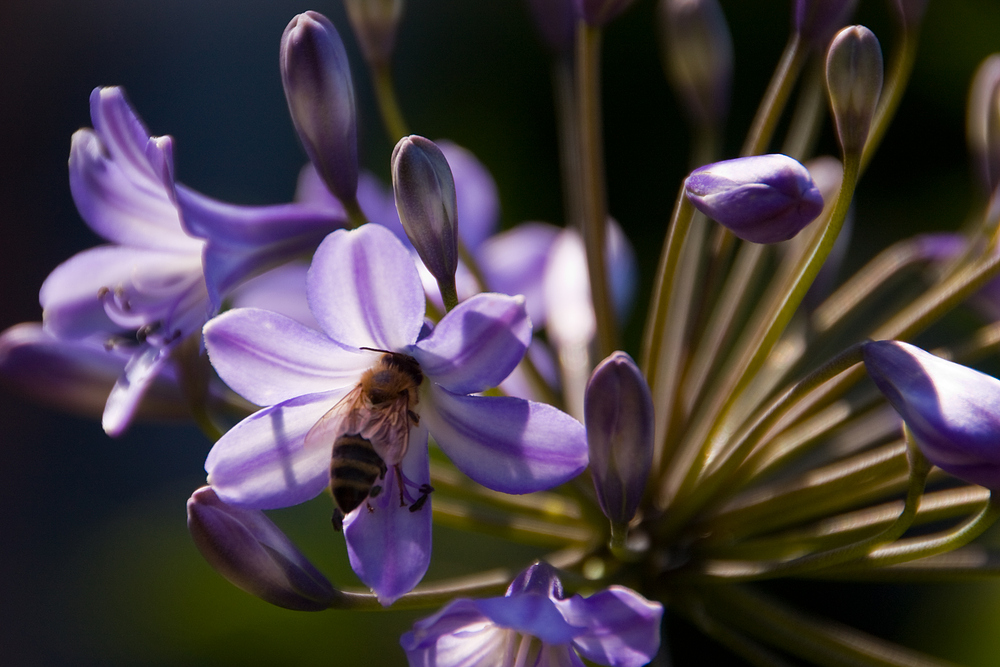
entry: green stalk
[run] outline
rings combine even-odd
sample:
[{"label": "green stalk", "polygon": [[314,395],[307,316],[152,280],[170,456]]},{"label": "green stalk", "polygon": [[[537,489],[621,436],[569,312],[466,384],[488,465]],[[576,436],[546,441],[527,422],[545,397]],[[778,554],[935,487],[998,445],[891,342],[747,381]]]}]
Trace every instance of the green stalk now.
[{"label": "green stalk", "polygon": [[394,144],[401,138],[410,134],[396,96],[390,63],[372,64],[371,72],[378,108],[390,141]]}]

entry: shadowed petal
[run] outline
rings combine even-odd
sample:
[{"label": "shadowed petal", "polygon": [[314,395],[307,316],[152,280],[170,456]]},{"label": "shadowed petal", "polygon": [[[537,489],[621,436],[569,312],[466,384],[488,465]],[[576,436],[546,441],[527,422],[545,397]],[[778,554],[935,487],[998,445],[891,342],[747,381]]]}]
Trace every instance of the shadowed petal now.
[{"label": "shadowed petal", "polygon": [[339,230],[328,236],[316,252],[307,279],[307,290],[311,310],[327,334],[335,340],[353,346],[398,351],[415,342],[423,324],[425,298],[411,253],[385,227],[369,224],[353,231]]},{"label": "shadowed petal", "polygon": [[498,224],[500,213],[499,197],[494,180],[484,165],[468,150],[450,141],[440,140],[435,142],[444,155],[451,169],[454,178],[459,222],[458,228],[460,237],[467,248],[474,253],[486,238],[492,234]]},{"label": "shadowed petal", "polygon": [[551,488],[576,476],[586,467],[588,458],[584,426],[570,416],[546,404],[508,397],[459,396],[433,384],[428,394],[428,405],[422,406],[421,417],[440,447],[467,476],[489,488],[507,493],[522,494]]},{"label": "shadowed petal", "polygon": [[213,319],[204,328],[205,343],[213,366],[226,383],[236,392],[257,405],[272,405],[302,395],[323,392],[342,387],[351,387],[357,383],[362,372],[372,364],[372,356],[339,345],[321,333],[280,314],[254,308],[244,308],[229,311]]},{"label": "shadowed petal", "polygon": [[568,644],[580,630],[565,620],[552,599],[545,595],[533,594],[529,593],[505,597],[499,597],[475,600],[476,607],[496,624],[536,637],[549,644]]},{"label": "shadowed petal", "polygon": [[223,501],[236,506],[257,509],[272,509],[299,504],[316,496],[328,485],[332,446],[304,448],[305,436],[321,417],[343,397],[347,390],[301,396],[257,412],[235,426],[214,445],[204,465],[209,475],[209,482]]},{"label": "shadowed petal", "polygon": [[527,311],[535,327],[543,327],[545,322],[545,307],[543,281],[551,247],[561,230],[554,225],[538,222],[529,222],[488,238],[482,244],[476,256],[489,290],[512,295],[525,295]]},{"label": "shadowed petal", "polygon": [[452,601],[436,614],[415,624],[413,630],[404,634],[400,640],[411,667],[502,667],[511,663],[510,651],[517,648],[516,637],[512,631],[499,627],[482,614],[476,606],[475,601],[463,598]]},{"label": "shadowed petal", "polygon": [[613,586],[586,598],[576,595],[567,599],[554,601],[570,625],[587,628],[586,632],[577,635],[573,642],[584,657],[597,663],[617,667],[640,667],[650,662],[659,650],[663,606],[659,603],[650,601],[631,590],[620,586]]},{"label": "shadowed petal", "polygon": [[291,262],[269,271],[242,284],[231,293],[230,298],[234,309],[246,307],[260,308],[284,315],[318,331],[320,328],[308,307],[305,288],[308,265],[302,262]]},{"label": "shadowed petal", "polygon": [[[388,606],[419,583],[428,567],[431,553],[431,524],[432,514],[429,500],[419,509],[411,512],[409,506],[419,495],[414,488],[408,488],[405,506],[400,506],[400,490],[394,471],[391,467],[386,475],[381,493],[355,509],[344,521],[344,530],[351,567],[362,581],[373,590],[382,605]],[[403,475],[417,486],[430,483],[430,478],[426,429],[421,426],[411,430],[409,449],[401,464]]]},{"label": "shadowed petal", "polygon": [[428,378],[455,393],[465,394],[482,391],[497,385],[506,378],[522,358],[531,340],[531,324],[525,310],[523,297],[511,297],[499,294],[479,294],[462,303],[441,320],[429,337],[419,342],[412,351]]}]

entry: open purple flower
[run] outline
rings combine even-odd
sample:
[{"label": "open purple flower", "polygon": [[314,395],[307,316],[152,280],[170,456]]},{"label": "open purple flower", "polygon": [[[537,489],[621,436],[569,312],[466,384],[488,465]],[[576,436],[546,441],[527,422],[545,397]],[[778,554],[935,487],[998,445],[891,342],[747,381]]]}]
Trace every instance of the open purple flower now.
[{"label": "open purple flower", "polygon": [[344,514],[343,526],[352,568],[386,606],[414,587],[425,572],[430,557],[431,515],[426,499],[429,492],[428,432],[462,471],[486,487],[508,493],[525,493],[550,488],[579,474],[588,463],[584,426],[553,407],[516,398],[472,395],[497,385],[518,364],[531,339],[531,327],[522,298],[482,293],[458,305],[431,332],[424,319],[425,297],[411,253],[384,226],[366,225],[357,230],[333,232],[316,251],[306,282],[310,305],[322,333],[280,315],[257,309],[236,309],[217,317],[204,328],[209,357],[222,378],[236,391],[255,404],[269,406],[241,422],[218,441],[205,462],[211,484],[223,502],[246,508],[267,509],[303,503],[332,485],[335,496],[347,475],[339,476],[339,466],[365,468],[370,476],[359,487],[358,505]]},{"label": "open purple flower", "polygon": [[206,319],[221,306],[222,298],[242,281],[314,248],[330,230],[343,226],[343,218],[319,207],[294,204],[259,207],[235,206],[218,202],[174,183],[171,137],[151,137],[119,88],[95,88],[90,99],[94,130],[83,129],[74,134],[69,165],[71,191],[81,215],[94,231],[112,243],[79,253],[53,270],[39,292],[45,330],[63,341],[99,338],[128,357],[125,368],[108,397],[103,417],[104,429],[113,436],[121,433],[129,424],[144,393],[167,364],[174,349],[186,338],[199,332]]},{"label": "open purple flower", "polygon": [[1000,487],[1000,380],[959,364],[938,357],[912,345],[898,341],[876,341],[865,344],[863,351],[865,365],[869,375],[906,423],[921,451],[931,463],[963,480],[995,490]]},{"label": "open purple flower", "polygon": [[647,600],[627,587],[613,586],[584,599],[579,594],[566,598],[554,568],[539,561],[520,574],[512,583],[504,597],[475,600],[463,598],[454,600],[433,616],[417,622],[400,640],[412,667],[505,667],[515,665],[533,665],[537,667],[583,666],[582,657],[598,664],[619,667],[639,667],[651,661],[659,649],[663,605]]}]

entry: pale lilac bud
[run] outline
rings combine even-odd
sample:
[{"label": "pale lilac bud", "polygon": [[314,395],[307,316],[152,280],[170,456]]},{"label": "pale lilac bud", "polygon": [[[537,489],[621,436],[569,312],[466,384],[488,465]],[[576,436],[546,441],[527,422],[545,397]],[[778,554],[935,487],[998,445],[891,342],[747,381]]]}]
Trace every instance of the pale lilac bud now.
[{"label": "pale lilac bud", "polygon": [[403,11],[403,0],[344,0],[348,16],[364,56],[369,63],[380,66],[389,62],[395,45],[396,30]]},{"label": "pale lilac bud", "polygon": [[1000,489],[1000,381],[970,368],[940,358],[912,345],[897,341],[867,342],[862,349],[865,364],[868,374],[900,415],[910,430],[919,449],[930,462],[960,479],[995,490]]},{"label": "pale lilac bud", "polygon": [[739,238],[756,243],[775,243],[792,238],[823,211],[823,197],[808,171],[802,164],[780,153],[732,159],[711,164],[695,169],[685,181],[685,194],[694,206],[707,216],[723,225]]},{"label": "pale lilac bud", "polygon": [[535,26],[544,43],[556,54],[561,54],[571,52],[574,46],[576,24],[578,19],[578,15],[575,0],[528,0],[527,4]]},{"label": "pale lilac bud", "polygon": [[661,53],[667,75],[683,101],[688,114],[696,125],[718,126],[728,113],[733,67],[733,48],[731,35],[722,10],[717,0],[661,0],[658,11],[661,39]]},{"label": "pale lilac bud", "polygon": [[603,27],[620,14],[632,4],[633,0],[575,0],[578,14],[588,25],[596,27]]},{"label": "pale lilac bud", "polygon": [[455,185],[450,167],[443,153],[431,140],[412,134],[400,140],[394,148],[391,159],[392,182],[398,214],[407,236],[431,274],[439,281],[453,282],[458,263],[458,223]]},{"label": "pale lilac bud", "polygon": [[976,71],[970,90],[967,115],[967,140],[975,171],[986,191],[992,193],[1000,182],[1000,53],[987,57]]},{"label": "pale lilac bud", "polygon": [[866,142],[882,89],[883,79],[883,58],[878,40],[870,30],[863,26],[851,26],[840,31],[831,43],[826,59],[826,78],[831,107],[844,155],[860,155]]},{"label": "pale lilac bud", "polygon": [[308,11],[293,18],[282,35],[280,53],[280,66],[283,85],[293,123],[311,161],[331,192],[344,202],[355,202],[358,178],[358,168],[356,113],[353,84],[346,52],[340,37],[331,22],[319,13]]},{"label": "pale lilac bud", "polygon": [[305,557],[274,523],[260,511],[233,507],[222,502],[209,485],[195,491],[187,503],[188,527],[197,548],[210,565],[236,586],[274,605],[300,611],[319,611],[329,608],[337,593],[329,582]]},{"label": "pale lilac bud", "polygon": [[794,5],[792,30],[811,48],[825,49],[831,37],[848,21],[856,6],[858,0],[796,0]]},{"label": "pale lilac bud", "polygon": [[651,393],[643,375],[629,355],[623,352],[615,352],[596,367],[591,376],[586,389],[584,410],[592,478],[602,510],[613,524],[626,525],[633,518],[643,495],[652,462],[654,430],[654,412]]}]

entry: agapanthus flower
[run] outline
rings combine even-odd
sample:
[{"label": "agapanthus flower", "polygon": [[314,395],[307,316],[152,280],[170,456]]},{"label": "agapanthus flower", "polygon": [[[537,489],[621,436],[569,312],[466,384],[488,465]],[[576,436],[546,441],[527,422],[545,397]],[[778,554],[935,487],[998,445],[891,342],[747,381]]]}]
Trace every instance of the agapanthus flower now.
[{"label": "agapanthus flower", "polygon": [[[426,571],[430,554],[431,518],[429,492],[428,431],[461,471],[484,486],[507,493],[525,493],[553,487],[582,472],[588,460],[583,425],[553,407],[516,398],[473,395],[499,384],[518,363],[530,342],[531,327],[522,298],[490,293],[474,296],[446,315],[432,330],[424,319],[425,298],[412,255],[384,226],[368,224],[357,230],[333,232],[317,249],[306,281],[311,310],[323,331],[315,331],[283,316],[256,309],[236,309],[217,317],[204,328],[209,357],[222,378],[239,394],[265,408],[238,424],[217,442],[206,462],[210,483],[224,502],[245,508],[268,509],[304,503],[331,485],[331,462],[335,443],[342,435],[367,441],[385,468],[372,485],[379,487],[342,519],[351,567],[386,606],[414,587]],[[391,409],[376,395],[386,364],[403,368],[411,383],[391,396]]]},{"label": "agapanthus flower", "polygon": [[993,489],[1000,489],[1000,447],[996,436],[1000,431],[1000,380],[965,366],[938,357],[910,344],[899,341],[877,341],[867,343],[863,349],[865,365],[869,375],[906,423],[922,453],[935,465],[961,479]]},{"label": "agapanthus flower", "polygon": [[548,563],[538,562],[521,573],[511,584],[504,597],[481,599],[460,598],[451,602],[435,615],[417,622],[400,640],[412,667],[505,667],[527,665],[538,667],[584,666],[581,657],[598,664],[619,667],[638,667],[651,661],[659,649],[663,607],[622,586],[613,586],[585,598],[578,594],[566,598],[555,570]]},{"label": "agapanthus flower", "polygon": [[104,429],[113,436],[126,429],[151,382],[162,372],[175,348],[191,335],[197,334],[207,318],[221,306],[223,296],[240,282],[316,246],[326,233],[343,225],[343,219],[328,210],[297,204],[245,208],[218,202],[174,183],[171,137],[152,137],[131,108],[120,88],[98,88],[91,94],[91,113],[95,129],[80,129],[73,137],[70,161],[70,185],[77,207],[90,228],[112,243],[82,252],[57,267],[43,284],[40,294],[45,330],[58,338],[69,340],[99,338],[128,357],[124,370],[109,394],[103,417]]}]

